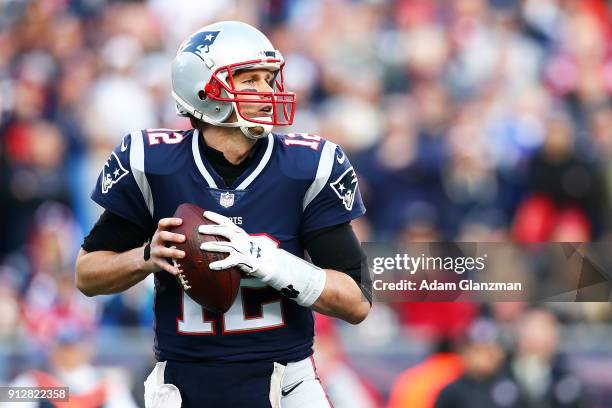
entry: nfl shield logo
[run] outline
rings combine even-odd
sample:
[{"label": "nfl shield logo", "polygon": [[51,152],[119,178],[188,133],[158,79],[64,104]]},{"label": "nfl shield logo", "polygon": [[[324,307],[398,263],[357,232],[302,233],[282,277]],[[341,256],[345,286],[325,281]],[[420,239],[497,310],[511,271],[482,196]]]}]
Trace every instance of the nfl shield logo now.
[{"label": "nfl shield logo", "polygon": [[224,208],[228,208],[234,205],[234,195],[233,193],[225,192],[220,195],[220,205],[224,207]]}]

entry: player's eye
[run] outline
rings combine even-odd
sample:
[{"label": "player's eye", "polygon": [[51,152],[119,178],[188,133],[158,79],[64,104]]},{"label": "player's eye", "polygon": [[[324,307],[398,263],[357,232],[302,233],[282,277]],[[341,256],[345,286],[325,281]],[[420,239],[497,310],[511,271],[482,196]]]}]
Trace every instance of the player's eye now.
[{"label": "player's eye", "polygon": [[242,83],[249,84],[254,84],[255,82],[255,80],[253,79],[245,79],[247,80],[243,80]]}]

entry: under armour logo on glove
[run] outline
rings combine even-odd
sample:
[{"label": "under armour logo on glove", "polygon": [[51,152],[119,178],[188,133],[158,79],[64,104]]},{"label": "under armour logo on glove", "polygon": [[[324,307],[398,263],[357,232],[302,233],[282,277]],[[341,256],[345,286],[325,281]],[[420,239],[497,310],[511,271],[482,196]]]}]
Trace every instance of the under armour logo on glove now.
[{"label": "under armour logo on glove", "polygon": [[255,255],[257,259],[261,257],[261,248],[257,246],[252,242],[251,241],[251,246],[250,251],[251,255]]},{"label": "under armour logo on glove", "polygon": [[292,299],[297,298],[297,296],[301,293],[295,289],[294,288],[291,284],[287,286],[287,287],[280,290],[280,293],[288,298]]}]

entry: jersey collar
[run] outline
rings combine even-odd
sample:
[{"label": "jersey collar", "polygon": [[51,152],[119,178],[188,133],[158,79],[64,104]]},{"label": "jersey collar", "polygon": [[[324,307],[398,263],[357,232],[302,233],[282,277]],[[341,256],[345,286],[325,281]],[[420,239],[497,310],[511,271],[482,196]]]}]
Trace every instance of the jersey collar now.
[{"label": "jersey collar", "polygon": [[[226,188],[236,190],[244,190],[251,184],[264,169],[271,158],[274,142],[274,138],[272,134],[267,135],[267,143],[263,154],[259,153],[249,168],[244,171],[236,180],[233,184],[240,183],[234,188]],[[214,170],[209,164],[204,162],[199,148],[200,138],[199,130],[194,129],[192,136],[192,152],[197,168],[210,188],[219,189],[217,182],[222,183],[222,178],[218,176]]]}]

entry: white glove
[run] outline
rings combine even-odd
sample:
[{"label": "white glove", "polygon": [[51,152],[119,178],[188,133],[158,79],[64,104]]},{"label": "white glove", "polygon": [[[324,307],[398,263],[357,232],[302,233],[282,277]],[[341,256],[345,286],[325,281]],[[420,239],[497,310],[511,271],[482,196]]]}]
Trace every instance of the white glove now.
[{"label": "white glove", "polygon": [[[230,241],[212,241],[201,244],[201,249],[207,251],[229,253],[228,257],[222,260],[211,263],[209,267],[214,270],[222,270],[236,266],[243,270],[246,274],[261,278],[265,277],[259,269],[264,249],[257,244],[244,230],[233,223],[229,218],[213,212],[205,211],[204,216],[218,225],[200,225],[198,229],[199,233],[204,234],[221,236],[226,238]],[[272,248],[265,248],[269,250]]]},{"label": "white glove", "polygon": [[213,212],[205,211],[204,216],[218,225],[200,225],[198,231],[202,234],[223,236],[230,241],[211,241],[203,243],[200,248],[206,251],[228,253],[228,257],[222,260],[211,263],[209,267],[214,270],[221,270],[237,266],[247,274],[257,278],[303,306],[309,307],[316,301],[324,289],[326,278],[325,271],[279,248],[263,246],[259,244],[241,228],[234,224],[229,218]]}]

